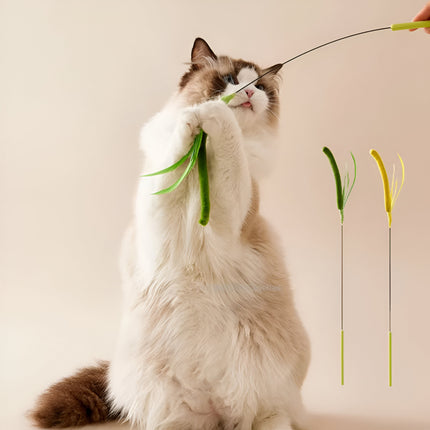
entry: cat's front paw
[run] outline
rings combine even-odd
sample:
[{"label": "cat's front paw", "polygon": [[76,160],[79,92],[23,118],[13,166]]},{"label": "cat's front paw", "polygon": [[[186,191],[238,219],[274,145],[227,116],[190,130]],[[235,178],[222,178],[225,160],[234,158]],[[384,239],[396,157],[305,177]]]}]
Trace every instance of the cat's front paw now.
[{"label": "cat's front paw", "polygon": [[201,128],[200,120],[197,107],[190,107],[185,109],[184,109],[179,120],[178,127],[178,133],[181,141],[184,146],[188,148],[195,137],[199,132]]},{"label": "cat's front paw", "polygon": [[196,112],[202,129],[211,137],[216,139],[220,137],[233,138],[241,133],[235,117],[231,109],[221,100],[216,101],[209,101],[196,106]]}]

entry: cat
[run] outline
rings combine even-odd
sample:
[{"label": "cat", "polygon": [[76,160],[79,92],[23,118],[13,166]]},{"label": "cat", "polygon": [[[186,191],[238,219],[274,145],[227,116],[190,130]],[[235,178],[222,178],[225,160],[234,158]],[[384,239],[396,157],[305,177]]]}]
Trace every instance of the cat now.
[{"label": "cat", "polygon": [[[300,392],[310,358],[309,340],[295,308],[282,253],[275,234],[259,213],[258,180],[268,172],[273,161],[279,110],[279,64],[263,70],[254,63],[216,55],[203,39],[197,37],[192,48],[190,69],[181,77],[178,90],[164,108],[142,128],[141,147],[144,157],[144,173],[154,172],[171,165],[187,153],[196,134],[202,129],[208,134],[207,149],[211,208],[209,224],[205,226],[199,225],[200,205],[198,173],[196,168],[175,191],[161,195],[150,194],[173,184],[185,167],[163,175],[140,179],[136,201],[134,222],[125,235],[122,253],[122,270],[124,297],[123,317],[116,352],[112,361],[99,363],[57,383],[41,395],[31,416],[39,427],[64,427],[118,419],[129,421],[139,429],[152,430],[286,430],[303,427],[306,417]],[[226,105],[219,97],[233,93],[265,72],[265,76],[243,89]]]}]

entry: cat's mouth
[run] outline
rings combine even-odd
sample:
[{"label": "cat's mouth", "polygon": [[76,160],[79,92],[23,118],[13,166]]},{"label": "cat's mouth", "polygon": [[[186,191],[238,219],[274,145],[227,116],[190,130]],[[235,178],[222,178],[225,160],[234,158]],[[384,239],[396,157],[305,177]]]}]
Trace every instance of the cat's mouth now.
[{"label": "cat's mouth", "polygon": [[248,110],[254,111],[254,108],[252,102],[248,100],[242,103],[232,106],[231,107],[236,109],[239,108],[250,109]]}]

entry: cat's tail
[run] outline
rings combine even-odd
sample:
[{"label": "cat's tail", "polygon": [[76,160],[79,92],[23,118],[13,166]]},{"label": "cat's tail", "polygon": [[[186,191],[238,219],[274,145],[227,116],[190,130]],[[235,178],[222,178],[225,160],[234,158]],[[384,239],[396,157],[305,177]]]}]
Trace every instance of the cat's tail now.
[{"label": "cat's tail", "polygon": [[110,421],[118,419],[120,415],[111,412],[107,394],[107,378],[109,362],[101,362],[95,366],[82,369],[78,371],[75,375],[65,378],[48,388],[38,399],[35,407],[28,415],[35,425],[41,428],[63,428]]}]

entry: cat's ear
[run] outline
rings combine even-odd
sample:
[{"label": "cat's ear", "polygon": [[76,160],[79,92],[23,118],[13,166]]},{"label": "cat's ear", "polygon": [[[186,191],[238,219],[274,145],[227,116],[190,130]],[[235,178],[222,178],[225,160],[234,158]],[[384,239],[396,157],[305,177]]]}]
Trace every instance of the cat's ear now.
[{"label": "cat's ear", "polygon": [[262,74],[266,74],[267,72],[267,75],[276,74],[283,66],[283,64],[279,63],[280,64],[276,64],[263,70],[262,69]]},{"label": "cat's ear", "polygon": [[208,59],[216,60],[217,58],[216,54],[213,52],[205,40],[201,38],[196,38],[194,42],[191,54],[191,61],[194,69],[198,69],[205,63],[205,59],[210,58]]}]

